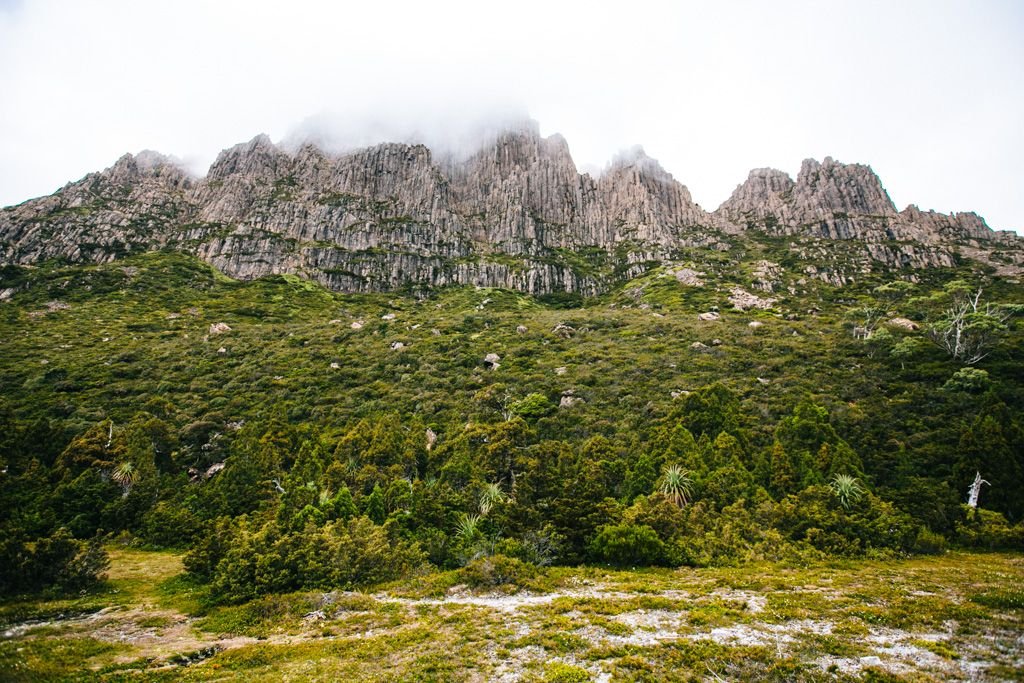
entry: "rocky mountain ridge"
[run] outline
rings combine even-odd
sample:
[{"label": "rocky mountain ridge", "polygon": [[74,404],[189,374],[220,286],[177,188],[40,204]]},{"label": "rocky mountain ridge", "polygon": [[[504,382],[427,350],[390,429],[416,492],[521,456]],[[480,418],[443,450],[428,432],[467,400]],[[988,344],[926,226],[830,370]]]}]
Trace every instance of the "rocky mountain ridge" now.
[{"label": "rocky mountain ridge", "polygon": [[[152,152],[124,156],[109,168],[67,185],[56,193],[0,211],[0,263],[30,264],[50,259],[103,263],[134,252],[168,248],[194,253],[234,278],[249,279],[276,273],[298,273],[338,291],[367,291],[460,284],[510,288],[537,294],[560,292],[599,293],[613,281],[637,276],[659,263],[685,262],[701,250],[742,252],[752,239],[786,238],[791,251],[817,261],[804,271],[837,285],[874,269],[952,266],[966,256],[1016,276],[1024,263],[1024,242],[1014,234],[993,232],[977,214],[940,214],[911,207],[898,212],[875,173],[867,166],[806,160],[795,181],[780,170],[756,169],[714,213],[697,206],[687,189],[639,148],[619,156],[599,178],[578,171],[562,136],[542,137],[534,123],[504,132],[464,161],[438,157],[422,145],[387,143],[334,156],[309,145],[289,153],[262,135],[222,152],[202,179],[193,178],[168,159]],[[819,242],[843,243],[841,263]]]}]

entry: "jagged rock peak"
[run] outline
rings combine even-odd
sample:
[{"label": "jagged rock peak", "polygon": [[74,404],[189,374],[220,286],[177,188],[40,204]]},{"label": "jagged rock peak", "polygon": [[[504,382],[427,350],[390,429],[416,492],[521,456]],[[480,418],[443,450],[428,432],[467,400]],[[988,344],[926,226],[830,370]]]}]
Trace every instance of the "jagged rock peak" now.
[{"label": "jagged rock peak", "polygon": [[798,206],[819,215],[825,215],[836,212],[878,215],[895,215],[896,209],[879,179],[870,166],[858,164],[845,164],[837,162],[829,156],[820,163],[813,159],[804,159],[794,189],[794,197]]},{"label": "jagged rock peak", "polygon": [[[422,144],[390,143],[340,151],[313,144],[282,148],[264,135],[222,151],[203,179],[192,179],[171,160],[152,152],[124,156],[107,170],[89,175],[55,194],[0,211],[0,263],[34,263],[48,259],[105,262],[142,250],[173,248],[195,254],[234,277],[249,279],[272,273],[299,272],[337,290],[362,291],[454,284],[507,287],[535,293],[603,291],[615,278],[632,277],[688,248],[731,249],[748,229],[777,235],[862,241],[842,249],[863,254],[864,269],[877,261],[892,267],[952,266],[958,249],[969,258],[982,258],[994,248],[1022,253],[1018,237],[993,234],[977,214],[938,214],[911,207],[898,214],[870,166],[806,160],[796,180],[779,170],[755,169],[713,215],[694,203],[688,190],[638,146],[618,154],[597,177],[579,173],[563,136],[542,137],[537,122],[524,121],[473,139],[481,145],[465,157],[439,156]],[[844,284],[847,274],[828,280]]]},{"label": "jagged rock peak", "polygon": [[157,168],[161,166],[178,166],[178,163],[172,158],[156,151],[147,149],[141,151],[134,156],[135,164],[142,170],[149,170]]},{"label": "jagged rock peak", "polygon": [[821,163],[811,158],[804,161],[795,182],[786,174],[774,169],[755,169],[715,213],[719,218],[749,229],[757,229],[776,234],[804,234],[834,239],[863,239],[869,241],[903,238],[897,219],[897,212],[879,178],[869,166],[857,164],[843,164],[827,156]]},{"label": "jagged rock peak", "polygon": [[191,176],[176,159],[152,150],[144,150],[135,155],[127,153],[122,156],[110,167],[98,174],[111,181],[120,182],[129,182],[140,179],[144,176],[169,176],[177,179]]},{"label": "jagged rock peak", "polygon": [[916,225],[940,235],[952,238],[991,239],[998,236],[987,224],[985,220],[975,212],[957,212],[946,214],[933,211],[923,211],[915,205],[911,204],[899,214],[900,219],[906,223]]},{"label": "jagged rock peak", "polygon": [[245,174],[261,174],[274,173],[282,161],[289,159],[289,155],[275,145],[267,135],[259,134],[248,142],[239,144],[222,151],[211,166],[207,175],[208,179],[213,180],[240,173]]},{"label": "jagged rock peak", "polygon": [[[513,169],[531,166],[542,160],[576,170],[567,142],[561,135],[555,134],[546,138],[542,137],[536,122],[530,121],[505,128],[481,145],[478,151],[469,158],[467,171],[475,172],[482,165],[493,166],[501,170],[503,174]],[[461,166],[457,159],[451,159],[448,166]]]},{"label": "jagged rock peak", "polygon": [[760,168],[751,170],[746,181],[738,185],[730,197],[719,207],[719,211],[737,212],[752,211],[781,202],[783,197],[792,193],[795,183],[789,175],[782,171],[771,168]]},{"label": "jagged rock peak", "polygon": [[620,169],[634,169],[645,174],[658,176],[668,179],[672,178],[671,174],[666,171],[657,160],[649,156],[641,145],[636,145],[630,148],[619,151],[612,159],[605,171],[606,173]]}]

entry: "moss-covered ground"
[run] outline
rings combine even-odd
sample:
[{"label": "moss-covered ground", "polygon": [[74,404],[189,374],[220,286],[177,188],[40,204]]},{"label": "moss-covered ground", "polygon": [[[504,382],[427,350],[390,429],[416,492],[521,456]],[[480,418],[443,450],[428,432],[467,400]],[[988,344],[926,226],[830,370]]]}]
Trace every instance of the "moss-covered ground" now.
[{"label": "moss-covered ground", "polygon": [[919,681],[1024,679],[1024,556],[1004,554],[949,553],[943,556],[889,561],[854,561],[806,566],[762,564],[739,568],[614,570],[596,567],[547,569],[525,588],[513,586],[482,594],[457,583],[459,572],[439,572],[364,593],[322,592],[270,596],[237,606],[205,607],[203,592],[181,575],[180,557],[173,553],[111,548],[112,564],[107,585],[77,600],[6,603],[0,612],[5,623],[0,648],[0,679],[14,681],[71,680],[405,680],[547,681],[610,680],[643,681],[720,680],[810,681],[825,680]]}]

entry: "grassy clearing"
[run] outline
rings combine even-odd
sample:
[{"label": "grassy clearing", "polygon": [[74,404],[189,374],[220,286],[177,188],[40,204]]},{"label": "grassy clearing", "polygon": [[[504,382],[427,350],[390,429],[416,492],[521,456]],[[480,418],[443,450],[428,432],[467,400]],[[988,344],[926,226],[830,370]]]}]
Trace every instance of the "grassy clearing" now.
[{"label": "grassy clearing", "polygon": [[[549,569],[527,590],[481,593],[453,583],[457,572],[439,573],[409,584],[390,585],[374,593],[308,592],[266,597],[238,606],[203,608],[201,597],[181,576],[179,554],[111,548],[111,577],[105,590],[70,601],[20,602],[20,613],[49,616],[50,624],[11,626],[0,643],[0,677],[4,680],[252,680],[345,680],[674,681],[678,680],[849,681],[1019,680],[1024,660],[1017,645],[1024,632],[1024,615],[1016,586],[1024,577],[1024,558],[1015,555],[959,553],[889,562],[858,562],[800,567],[765,564],[743,568],[619,571],[596,567]],[[89,604],[95,612],[85,617],[61,618],[56,610]],[[9,603],[2,608],[8,619],[19,612]]]}]

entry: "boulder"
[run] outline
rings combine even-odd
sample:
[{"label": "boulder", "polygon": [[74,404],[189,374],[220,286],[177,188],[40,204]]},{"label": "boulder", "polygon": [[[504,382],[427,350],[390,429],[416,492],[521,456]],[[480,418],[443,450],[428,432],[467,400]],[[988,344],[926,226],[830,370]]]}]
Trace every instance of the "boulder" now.
[{"label": "boulder", "polygon": [[569,339],[575,334],[576,330],[572,327],[563,323],[558,323],[552,330],[553,333],[565,339]]},{"label": "boulder", "polygon": [[729,301],[736,310],[743,311],[749,309],[770,309],[775,303],[777,299],[771,298],[761,298],[739,287],[736,287],[731,290]]},{"label": "boulder", "polygon": [[919,324],[909,319],[902,317],[895,317],[888,321],[888,325],[909,331],[918,331],[920,328]]},{"label": "boulder", "polygon": [[704,274],[690,268],[682,268],[672,272],[678,282],[685,286],[698,287],[702,287],[705,283],[699,278]]}]

